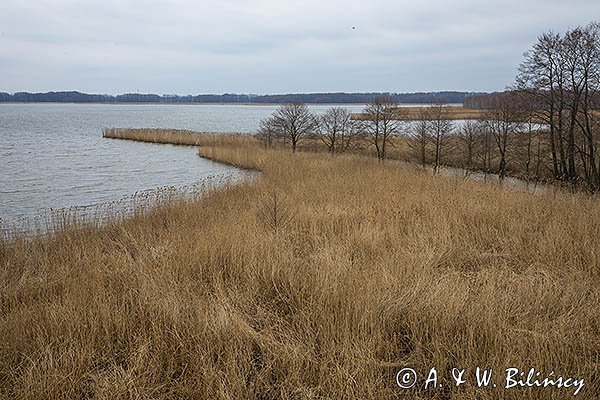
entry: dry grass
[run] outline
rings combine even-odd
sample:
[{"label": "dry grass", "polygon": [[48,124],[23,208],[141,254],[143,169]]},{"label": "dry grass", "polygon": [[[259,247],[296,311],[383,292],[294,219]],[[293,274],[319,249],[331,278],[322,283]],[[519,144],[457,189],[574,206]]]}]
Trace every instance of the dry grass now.
[{"label": "dry grass", "polygon": [[[486,110],[470,109],[459,106],[448,106],[444,108],[447,112],[447,118],[450,120],[473,120],[484,119]],[[403,107],[402,110],[403,114],[405,114],[405,118],[409,120],[421,120],[424,114],[426,114],[430,107]]]},{"label": "dry grass", "polygon": [[[323,399],[449,398],[474,399],[571,398],[572,389],[477,389],[472,381],[459,388],[450,388],[449,368],[466,368],[530,368],[585,378],[586,386],[577,398],[596,399],[600,394],[598,375],[600,360],[600,207],[595,199],[567,195],[535,196],[476,183],[433,176],[366,158],[262,150],[249,143],[201,148],[202,156],[264,171],[259,180],[213,190],[200,201],[181,201],[103,228],[64,231],[51,238],[0,244],[0,394],[1,398],[280,399],[318,398]],[[435,366],[446,380],[442,389],[403,391],[395,385],[395,374],[405,365],[424,373]],[[276,204],[280,217],[272,215]]]},{"label": "dry grass", "polygon": [[177,145],[198,146],[240,146],[248,144],[253,144],[256,140],[251,136],[247,135],[200,132],[187,130],[169,129],[147,128],[105,128],[102,133],[104,138],[119,139],[156,143],[165,143]]}]

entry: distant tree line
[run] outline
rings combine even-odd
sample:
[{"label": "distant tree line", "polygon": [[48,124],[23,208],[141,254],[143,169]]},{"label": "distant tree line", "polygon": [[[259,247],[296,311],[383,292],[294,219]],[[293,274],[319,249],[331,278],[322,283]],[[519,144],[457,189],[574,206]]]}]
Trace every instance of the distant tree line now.
[{"label": "distant tree line", "polygon": [[[20,92],[12,94],[0,92],[0,102],[31,102],[86,103],[205,103],[274,103],[278,104],[295,103],[348,103],[365,104],[382,95],[381,93],[323,93],[301,94],[264,95],[244,94],[212,94],[190,95],[185,96],[130,93],[118,95],[96,94],[88,94],[75,91],[59,92],[36,93]],[[466,97],[475,95],[470,92],[432,92],[428,93],[395,93],[386,95],[400,103],[463,103]]]},{"label": "distant tree line", "polygon": [[218,102],[231,103],[248,102],[252,100],[252,95],[239,95],[235,94],[184,96],[130,93],[118,95],[94,94],[88,94],[75,91],[59,92],[36,93],[20,92],[12,94],[0,92],[0,102],[46,102],[69,103],[183,103],[206,102]]},{"label": "distant tree line", "polygon": [[302,94],[268,95],[258,96],[253,98],[253,102],[262,103],[349,103],[366,104],[377,98],[388,97],[397,102],[406,104],[409,103],[421,104],[440,103],[449,103],[462,104],[466,97],[471,97],[481,93],[450,91],[442,92],[410,93],[324,93]]}]

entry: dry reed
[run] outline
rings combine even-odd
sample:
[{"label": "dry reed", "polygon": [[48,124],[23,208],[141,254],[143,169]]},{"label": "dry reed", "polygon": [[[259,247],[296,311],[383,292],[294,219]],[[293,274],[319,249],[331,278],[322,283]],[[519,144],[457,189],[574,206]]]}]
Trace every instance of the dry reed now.
[{"label": "dry reed", "polygon": [[[455,106],[451,105],[445,107],[446,112],[444,117],[449,120],[474,120],[483,119],[485,116],[486,110],[465,108],[462,106]],[[430,106],[412,106],[408,107],[400,107],[399,119],[410,121],[417,121],[423,119],[423,116],[430,110]],[[354,115],[356,119],[366,119],[365,115],[361,113],[358,113]]]},{"label": "dry reed", "polygon": [[197,146],[222,146],[241,145],[256,142],[252,136],[232,133],[231,134],[204,132],[198,132],[189,130],[173,129],[145,128],[106,128],[101,132],[105,138],[130,140],[157,143],[164,143],[176,145]]},{"label": "dry reed", "polygon": [[[102,228],[67,229],[51,238],[0,243],[0,397],[27,399],[53,398],[342,399],[428,398],[447,399],[564,399],[572,396],[572,389],[479,388],[471,381],[458,388],[451,387],[451,368],[492,368],[498,373],[511,366],[585,378],[586,385],[577,398],[596,399],[600,394],[598,375],[600,360],[600,207],[594,198],[561,194],[534,196],[478,183],[439,177],[362,157],[268,151],[247,143],[200,147],[201,156],[262,171],[262,178],[226,188],[215,188],[200,200],[174,203]],[[410,366],[422,375],[435,366],[444,379],[444,388],[424,390],[422,384],[406,392],[395,385],[396,372]],[[277,194],[277,208],[286,216],[285,223],[272,225],[273,194]]]}]

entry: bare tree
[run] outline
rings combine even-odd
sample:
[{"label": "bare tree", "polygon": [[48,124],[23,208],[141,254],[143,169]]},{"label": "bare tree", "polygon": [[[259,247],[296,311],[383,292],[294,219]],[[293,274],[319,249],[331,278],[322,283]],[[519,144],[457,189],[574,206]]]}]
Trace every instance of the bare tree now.
[{"label": "bare tree", "polygon": [[299,141],[305,136],[311,135],[317,130],[318,122],[316,117],[304,103],[291,103],[279,107],[274,113],[272,117],[272,123],[275,128],[283,137],[288,139],[291,143],[293,152],[295,152]]},{"label": "bare tree", "polygon": [[575,154],[576,148],[576,141],[577,115],[580,111],[581,99],[584,83],[584,78],[579,74],[581,73],[580,64],[582,60],[582,54],[584,51],[583,44],[585,32],[579,27],[566,33],[562,41],[562,51],[564,56],[565,62],[566,81],[568,92],[569,118],[566,142],[567,154],[567,179],[575,185],[577,176]]},{"label": "bare tree", "polygon": [[481,130],[481,136],[479,141],[480,147],[479,145],[480,151],[477,152],[479,162],[482,166],[485,178],[491,172],[492,150],[492,136],[491,131],[489,127],[488,121],[484,119],[477,120],[477,123]]},{"label": "bare tree", "polygon": [[271,148],[275,139],[276,139],[282,135],[281,131],[275,123],[274,119],[272,117],[270,118],[262,119],[259,124],[259,128],[255,135],[255,137],[261,141],[266,147]]},{"label": "bare tree", "polygon": [[422,168],[425,168],[427,164],[427,147],[430,140],[430,136],[429,129],[430,131],[428,116],[426,111],[422,110],[421,109],[418,120],[411,124],[411,128],[408,137],[408,143],[410,148],[417,153]]},{"label": "bare tree", "polygon": [[509,142],[512,136],[519,133],[522,126],[522,122],[525,118],[523,109],[518,97],[514,92],[509,92],[497,97],[494,102],[493,108],[488,111],[485,122],[488,130],[492,137],[498,151],[499,158],[498,175],[502,179],[506,176],[508,159],[508,154]]},{"label": "bare tree", "polygon": [[574,185],[582,176],[591,188],[600,187],[600,163],[597,155],[598,140],[594,128],[593,118],[600,89],[600,25],[596,22],[584,27],[576,27],[563,35],[548,33],[539,37],[532,50],[526,53],[524,62],[520,66],[516,82],[517,88],[528,93],[534,99],[539,119],[548,125],[549,141],[555,179],[566,179]]},{"label": "bare tree", "polygon": [[467,174],[473,170],[474,162],[478,140],[482,136],[483,130],[481,122],[469,120],[464,123],[457,132],[457,136],[462,147],[461,152],[464,156],[463,168]]},{"label": "bare tree", "polygon": [[334,107],[327,110],[319,119],[319,129],[317,135],[327,147],[329,152],[333,154],[346,151],[355,135],[356,131],[351,114],[346,108]]},{"label": "bare tree", "polygon": [[562,116],[565,105],[564,98],[564,74],[565,66],[562,48],[562,37],[558,34],[549,32],[540,36],[531,50],[525,53],[525,58],[519,67],[519,73],[516,79],[516,88],[528,94],[536,104],[537,118],[550,126],[548,130],[554,177],[559,180],[567,170],[566,161],[563,144],[563,120]]},{"label": "bare tree", "polygon": [[[581,88],[580,92],[579,105],[580,112],[576,114],[576,122],[582,134],[582,144],[579,146],[582,159],[582,164],[587,183],[592,189],[597,190],[600,186],[600,164],[597,158],[597,135],[594,131],[595,117],[594,110],[598,105],[598,98],[600,95],[600,23],[593,23],[582,29],[582,33],[579,37],[578,67],[577,75]],[[581,149],[586,149],[582,153]]]},{"label": "bare tree", "polygon": [[402,110],[398,106],[398,101],[388,95],[375,97],[364,109],[364,128],[370,140],[371,144],[375,147],[378,160],[384,161],[386,157],[386,151],[390,138],[398,134],[401,128]]},{"label": "bare tree", "polygon": [[427,118],[429,119],[430,135],[431,140],[434,146],[434,172],[437,173],[442,161],[442,153],[446,144],[445,138],[453,132],[454,125],[450,118],[447,109],[442,103],[437,103],[430,106],[427,111]]}]

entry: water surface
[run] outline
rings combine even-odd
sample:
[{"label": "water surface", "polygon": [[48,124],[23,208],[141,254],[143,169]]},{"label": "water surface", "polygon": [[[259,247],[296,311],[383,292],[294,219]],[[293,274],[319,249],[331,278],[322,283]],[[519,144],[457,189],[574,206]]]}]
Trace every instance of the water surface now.
[{"label": "water surface", "polygon": [[[165,105],[63,104],[0,104],[0,217],[4,226],[13,225],[18,221],[42,214],[48,210],[110,202],[124,198],[138,192],[169,186],[178,187],[194,185],[211,177],[221,177],[239,174],[240,170],[197,157],[195,148],[106,139],[102,138],[102,128],[113,127],[187,129],[208,132],[233,132],[250,133],[256,130],[261,119],[269,116],[278,106],[236,105]],[[318,114],[331,106],[310,106]],[[362,110],[361,104],[346,107],[355,112]]]}]

